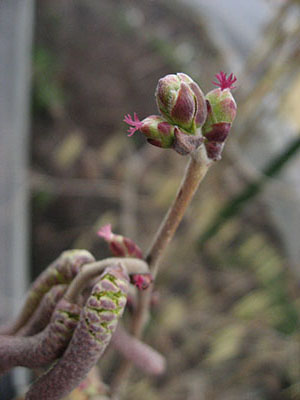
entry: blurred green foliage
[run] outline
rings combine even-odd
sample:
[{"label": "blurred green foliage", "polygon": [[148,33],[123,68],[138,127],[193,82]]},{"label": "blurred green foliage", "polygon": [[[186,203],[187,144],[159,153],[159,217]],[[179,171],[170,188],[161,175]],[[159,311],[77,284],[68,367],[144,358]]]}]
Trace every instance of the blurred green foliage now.
[{"label": "blurred green foliage", "polygon": [[33,109],[34,113],[44,113],[51,114],[55,113],[63,107],[65,100],[65,96],[61,82],[59,78],[59,73],[60,69],[56,58],[50,50],[40,46],[35,48],[33,56]]}]

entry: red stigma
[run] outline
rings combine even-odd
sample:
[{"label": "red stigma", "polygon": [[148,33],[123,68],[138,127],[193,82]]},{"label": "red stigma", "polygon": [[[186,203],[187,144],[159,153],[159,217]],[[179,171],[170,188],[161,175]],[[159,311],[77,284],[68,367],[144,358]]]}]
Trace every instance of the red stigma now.
[{"label": "red stigma", "polygon": [[152,275],[148,273],[149,274],[135,274],[131,276],[131,283],[132,283],[140,290],[144,290],[148,288],[152,282],[153,280]]},{"label": "red stigma", "polygon": [[220,87],[221,90],[228,89],[235,89],[236,87],[232,85],[237,81],[237,78],[231,73],[227,78],[227,74],[222,71],[220,71],[220,73],[215,75],[217,82],[213,81],[212,83],[217,86]]},{"label": "red stigma", "polygon": [[130,126],[127,131],[128,133],[129,131],[128,137],[132,136],[135,132],[141,128],[143,124],[139,119],[136,113],[134,113],[134,119],[128,114],[124,116],[124,120],[123,121],[129,125],[131,125]]}]

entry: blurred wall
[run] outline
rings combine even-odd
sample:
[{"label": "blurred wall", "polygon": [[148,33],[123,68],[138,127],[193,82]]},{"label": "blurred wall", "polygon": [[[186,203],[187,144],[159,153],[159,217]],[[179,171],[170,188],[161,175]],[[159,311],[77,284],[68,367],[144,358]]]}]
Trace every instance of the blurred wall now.
[{"label": "blurred wall", "polygon": [[[0,86],[1,90],[0,101],[0,252],[1,256],[0,279],[0,321],[11,318],[19,309],[27,283],[27,237],[28,233],[27,218],[27,179],[26,172],[28,152],[28,139],[30,68],[33,16],[33,0],[2,0],[0,7]],[[0,388],[1,400],[6,400],[7,382]],[[16,380],[18,384],[22,384],[21,372]]]}]

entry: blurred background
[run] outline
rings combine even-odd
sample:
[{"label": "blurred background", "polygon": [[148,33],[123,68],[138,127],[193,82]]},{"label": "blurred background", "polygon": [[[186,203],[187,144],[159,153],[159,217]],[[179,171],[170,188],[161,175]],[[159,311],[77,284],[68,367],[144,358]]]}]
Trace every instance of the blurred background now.
[{"label": "blurred background", "polygon": [[[196,80],[204,92],[211,90],[214,75],[221,70],[234,73],[239,80],[235,94],[238,105],[238,113],[221,161],[213,166],[198,192],[165,256],[156,286],[159,297],[146,332],[146,341],[167,357],[168,370],[161,378],[149,378],[136,370],[124,398],[134,400],[271,400],[300,399],[300,349],[299,338],[300,276],[300,108],[300,2],[296,0],[255,0],[249,1],[223,0],[72,0],[2,0],[0,4],[0,310],[1,322],[16,314],[30,281],[66,248],[87,248],[99,259],[109,255],[106,245],[95,234],[104,223],[112,223],[114,231],[130,237],[146,250],[181,180],[187,159],[170,150],[162,150],[146,144],[143,135],[126,136],[126,126],[122,121],[125,113],[137,112],[140,118],[157,113],[154,92],[158,79],[169,73],[184,72]],[[24,383],[24,371],[18,371],[2,379],[0,385],[1,400],[12,399],[13,391]],[[104,377],[108,383],[114,374],[115,355],[109,353],[102,363]]]}]

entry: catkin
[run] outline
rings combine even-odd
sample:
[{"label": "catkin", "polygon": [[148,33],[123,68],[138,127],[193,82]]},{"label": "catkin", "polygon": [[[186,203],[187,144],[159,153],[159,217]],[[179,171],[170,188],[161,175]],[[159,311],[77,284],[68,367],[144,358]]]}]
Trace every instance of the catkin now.
[{"label": "catkin", "polygon": [[70,303],[63,299],[58,304],[48,325],[43,331],[36,335],[28,337],[12,336],[0,336],[0,374],[16,366],[21,366],[31,368],[37,368],[47,366],[61,356],[66,347],[79,320],[80,313],[81,309],[78,305]]},{"label": "catkin", "polygon": [[78,273],[83,265],[95,261],[94,257],[86,250],[70,250],[63,252],[46,270],[45,269],[33,283],[28,293],[23,307],[16,321],[9,325],[2,328],[0,326],[0,334],[9,335],[15,334],[21,327],[25,325],[38,307],[43,296],[54,286],[60,284],[68,284]]},{"label": "catkin", "polygon": [[94,366],[101,356],[109,343],[126,304],[129,281],[128,275],[123,267],[119,266],[113,266],[107,268],[101,276],[98,283],[93,288],[91,295],[81,313],[79,322],[67,349],[61,358],[43,375],[35,382],[34,382],[26,395],[25,400],[57,400],[61,399],[77,386],[87,375],[90,369]]}]

